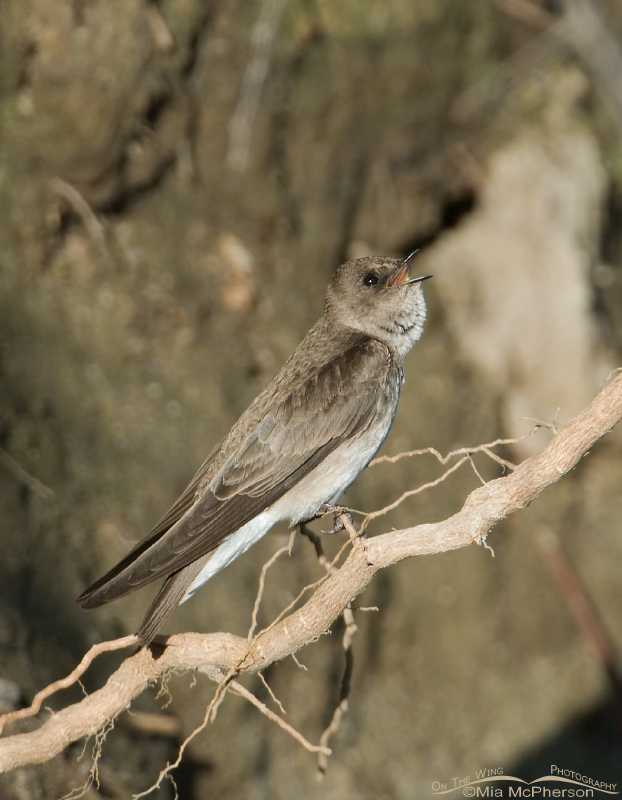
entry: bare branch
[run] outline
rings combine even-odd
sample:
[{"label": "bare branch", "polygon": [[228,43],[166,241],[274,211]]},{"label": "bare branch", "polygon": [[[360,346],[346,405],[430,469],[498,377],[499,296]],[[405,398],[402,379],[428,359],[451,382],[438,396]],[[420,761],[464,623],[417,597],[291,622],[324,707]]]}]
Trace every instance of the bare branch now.
[{"label": "bare branch", "polygon": [[54,491],[42,483],[37,479],[31,475],[3,449],[0,447],[0,464],[19,481],[35,493],[46,499],[52,499],[55,495]]},{"label": "bare branch", "polygon": [[80,663],[66,678],[57,680],[37,693],[34,698],[32,704],[27,708],[11,712],[0,716],[0,735],[5,724],[37,714],[43,701],[60,690],[70,687],[79,680],[95,658],[103,652],[111,651],[124,648],[139,643],[138,637],[133,634],[116,640],[108,641],[95,645],[89,650]]},{"label": "bare branch", "polygon": [[259,17],[252,32],[252,53],[246,68],[238,101],[229,126],[229,146],[226,158],[227,166],[235,171],[244,172],[248,165],[253,128],[265,82],[269,72],[272,46],[287,0],[263,0]]},{"label": "bare branch", "polygon": [[[329,724],[320,737],[320,745],[327,747],[331,737],[339,730],[343,718],[348,709],[348,704],[353,666],[352,640],[357,629],[352,610],[349,606],[344,610],[343,617],[346,626],[343,639],[343,647],[345,655],[345,665],[341,688],[340,701],[335,710]],[[318,772],[320,779],[325,773],[327,768],[329,751],[321,751],[318,758]]]},{"label": "bare branch", "polygon": [[361,525],[361,531],[365,530],[370,521],[387,513],[400,505],[407,498],[418,494],[443,482],[464,463],[470,460],[470,455],[465,455],[457,462],[438,478],[411,490],[405,492],[392,503],[378,510],[368,513],[365,517]]},{"label": "bare branch", "polygon": [[[62,751],[69,743],[95,734],[109,724],[149,684],[175,670],[195,670],[205,674],[218,683],[220,700],[231,676],[261,671],[271,664],[293,655],[304,646],[320,637],[366,587],[376,572],[409,557],[452,550],[483,540],[497,522],[532,502],[542,491],[572,469],[599,439],[611,430],[622,417],[622,376],[618,376],[600,392],[587,408],[559,430],[543,450],[522,462],[510,475],[491,481],[469,494],[461,510],[446,520],[382,534],[352,547],[345,561],[336,572],[329,573],[306,603],[275,624],[258,633],[252,640],[226,633],[177,635],[166,638],[160,637],[147,649],[143,648],[124,661],[101,689],[50,717],[37,730],[0,739],[0,773],[30,763],[44,762]],[[43,697],[77,679],[85,662],[93,657],[92,650],[72,675],[44,691]],[[126,646],[136,639],[128,637],[111,644],[115,647]],[[13,714],[0,719],[3,723],[16,718]]]},{"label": "bare branch", "polygon": [[266,575],[268,570],[282,554],[287,553],[291,554],[295,532],[293,531],[288,545],[279,548],[267,562],[263,566],[260,578],[259,587],[253,610],[251,624],[247,638],[251,640],[257,626],[257,617],[264,591]]},{"label": "bare branch", "polygon": [[104,229],[101,223],[94,212],[81,194],[75,187],[63,180],[57,177],[50,178],[50,187],[56,194],[64,199],[81,220],[86,230],[93,242],[101,248],[105,248],[106,244],[106,237]]},{"label": "bare branch", "polygon": [[[368,466],[374,466],[381,463],[394,463],[406,457],[410,457],[418,455],[430,454],[434,455],[441,464],[445,466],[454,456],[470,456],[481,451],[485,453],[495,460],[500,458],[491,452],[492,448],[498,446],[505,446],[519,443],[532,436],[541,428],[546,427],[551,427],[551,424],[533,420],[529,420],[536,423],[533,429],[519,437],[508,439],[497,439],[492,442],[472,447],[456,449],[443,456],[433,447],[400,453],[394,456],[384,456],[373,459]],[[503,460],[498,461],[515,469],[515,465]]]},{"label": "bare branch", "polygon": [[258,674],[261,681],[264,686],[265,687],[274,703],[278,706],[282,714],[285,715],[286,713],[285,709],[280,701],[276,696],[271,688],[262,672],[259,672]]},{"label": "bare branch", "polygon": [[313,745],[295,729],[267,707],[239,683],[235,681],[232,684],[232,691],[242,696],[254,705],[266,716],[287,732],[308,750],[312,752],[317,752],[326,757],[331,754],[331,750],[322,743],[319,745]]},{"label": "bare branch", "polygon": [[583,638],[588,644],[593,653],[595,659],[603,668],[606,674],[611,675],[616,671],[616,657],[602,625],[567,558],[563,552],[559,538],[553,530],[546,528],[536,537],[536,542],[557,584],[563,599]]}]

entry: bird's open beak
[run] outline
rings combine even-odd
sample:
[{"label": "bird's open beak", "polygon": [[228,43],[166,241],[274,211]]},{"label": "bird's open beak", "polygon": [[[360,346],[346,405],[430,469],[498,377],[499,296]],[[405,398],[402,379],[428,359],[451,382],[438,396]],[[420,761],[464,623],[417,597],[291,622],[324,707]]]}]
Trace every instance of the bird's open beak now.
[{"label": "bird's open beak", "polygon": [[388,279],[387,286],[392,287],[411,284],[420,282],[432,277],[431,275],[414,278],[409,278],[410,270],[410,263],[413,257],[418,251],[417,249],[399,264],[396,272]]}]

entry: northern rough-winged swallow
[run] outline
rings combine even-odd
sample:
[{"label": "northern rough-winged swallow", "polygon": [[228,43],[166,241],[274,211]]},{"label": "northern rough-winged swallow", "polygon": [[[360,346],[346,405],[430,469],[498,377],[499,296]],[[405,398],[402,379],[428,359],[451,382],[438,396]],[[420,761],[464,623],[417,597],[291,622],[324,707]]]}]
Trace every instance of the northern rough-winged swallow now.
[{"label": "northern rough-winged swallow", "polygon": [[324,504],[334,504],[379,449],[393,422],[403,378],[403,358],[421,335],[426,312],[421,283],[427,277],[409,278],[410,256],[403,261],[372,256],[345,263],[337,269],[328,287],[323,314],[278,374],[257,397],[220,444],[214,448],[179,499],[152,530],[119,563],[78,598],[84,609],[93,609],[164,577],[164,582],[137,631],[143,644],[148,644],[169,614],[201,585],[261,538],[277,521],[288,520],[292,526],[313,518]]}]

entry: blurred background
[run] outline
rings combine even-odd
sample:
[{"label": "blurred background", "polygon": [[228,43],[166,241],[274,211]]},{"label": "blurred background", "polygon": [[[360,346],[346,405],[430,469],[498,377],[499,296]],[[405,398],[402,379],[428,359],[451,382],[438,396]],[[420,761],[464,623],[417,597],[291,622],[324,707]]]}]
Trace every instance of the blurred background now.
[{"label": "blurred background", "polygon": [[[325,286],[342,260],[369,254],[404,255],[419,247],[413,271],[435,277],[424,286],[430,312],[424,335],[405,361],[406,385],[384,455],[432,446],[441,452],[523,434],[535,420],[564,423],[587,404],[619,359],[622,346],[622,5],[616,0],[159,0],[3,0],[0,17],[0,710],[27,704],[38,689],[69,672],[92,643],[133,632],[154,593],[149,589],[96,612],[84,613],[74,600],[158,521],[218,440],[280,367],[322,311]],[[227,697],[214,724],[192,742],[176,775],[180,800],[209,797],[395,799],[431,796],[433,785],[489,767],[532,781],[556,764],[602,781],[622,783],[622,700],[618,669],[622,645],[622,440],[615,429],[567,477],[488,536],[496,557],[481,547],[407,561],[377,576],[357,604],[379,610],[358,613],[349,713],[331,744],[333,752],[323,783],[316,782],[316,759],[240,698]],[[205,678],[181,675],[169,681],[170,698],[146,692],[106,738],[91,798],[126,798],[150,785],[203,715],[214,686]],[[287,721],[316,742],[338,703],[343,660],[341,622],[295,661],[276,664],[265,677],[287,711]],[[246,636],[262,565],[289,537],[277,528],[175,613],[163,632],[223,630]],[[87,780],[91,750],[78,743],[52,762],[0,777],[0,794],[9,800],[59,797]],[[349,505],[371,511],[442,473],[432,455],[367,469],[345,498]],[[442,519],[458,510],[480,479],[467,465],[438,487],[412,498],[375,524],[372,533]],[[321,572],[311,544],[298,535],[293,551],[271,569],[259,622],[266,624]],[[552,432],[546,430],[498,453],[515,462],[545,445]],[[100,685],[122,656],[102,657],[84,678],[87,691]],[[485,479],[500,475],[499,466],[479,455],[475,463]],[[580,627],[573,612],[582,591],[591,611]],[[80,698],[79,690],[53,697],[53,708]],[[270,703],[258,677],[245,684]],[[167,783],[154,796],[172,798]]]}]

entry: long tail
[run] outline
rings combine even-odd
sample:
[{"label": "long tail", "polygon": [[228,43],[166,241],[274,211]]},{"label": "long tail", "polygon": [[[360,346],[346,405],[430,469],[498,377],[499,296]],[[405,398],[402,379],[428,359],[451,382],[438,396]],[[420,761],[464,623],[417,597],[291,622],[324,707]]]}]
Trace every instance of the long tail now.
[{"label": "long tail", "polygon": [[163,623],[181,602],[187,590],[211,556],[211,552],[171,575],[166,579],[145,615],[138,629],[137,634],[142,644],[146,646],[150,643]]}]

